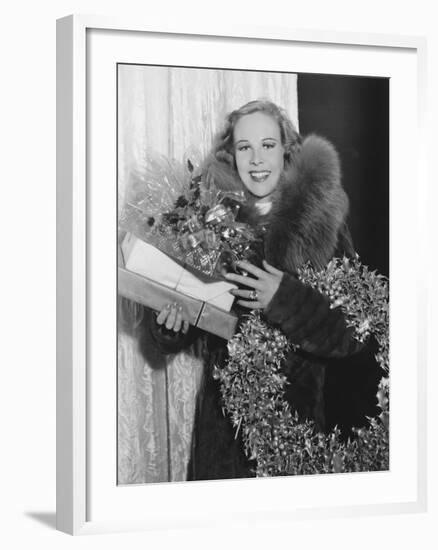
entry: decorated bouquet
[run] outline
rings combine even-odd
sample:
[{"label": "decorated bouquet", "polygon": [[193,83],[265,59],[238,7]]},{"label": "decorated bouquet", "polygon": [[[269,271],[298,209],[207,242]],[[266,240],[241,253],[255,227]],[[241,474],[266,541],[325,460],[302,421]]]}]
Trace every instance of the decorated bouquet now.
[{"label": "decorated bouquet", "polygon": [[149,153],[146,172],[141,179],[133,179],[120,220],[120,227],[184,264],[212,278],[222,278],[225,273],[233,269],[237,261],[250,258],[251,246],[258,237],[253,229],[247,224],[238,222],[237,218],[240,207],[244,200],[244,192],[220,191],[214,184],[206,185],[199,175],[194,175],[194,168],[189,159],[186,170],[179,164]]}]

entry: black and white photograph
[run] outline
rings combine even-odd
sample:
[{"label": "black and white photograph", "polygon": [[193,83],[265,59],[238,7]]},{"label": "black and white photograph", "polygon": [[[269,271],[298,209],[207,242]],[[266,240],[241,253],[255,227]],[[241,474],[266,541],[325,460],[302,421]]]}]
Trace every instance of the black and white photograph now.
[{"label": "black and white photograph", "polygon": [[117,64],[118,309],[117,314],[117,485],[129,485],[167,482],[385,471],[389,469],[390,390],[389,383],[389,78],[131,64]]},{"label": "black and white photograph", "polygon": [[422,0],[402,7],[395,0],[354,3],[342,0],[293,3],[283,0],[200,3],[196,0],[55,2],[8,2],[2,13],[2,149],[4,254],[2,368],[2,549],[105,549],[254,550],[293,548],[351,550],[382,548],[435,550],[438,516],[437,419],[438,301],[436,238],[438,234],[436,136],[438,121],[438,43],[433,3]]}]

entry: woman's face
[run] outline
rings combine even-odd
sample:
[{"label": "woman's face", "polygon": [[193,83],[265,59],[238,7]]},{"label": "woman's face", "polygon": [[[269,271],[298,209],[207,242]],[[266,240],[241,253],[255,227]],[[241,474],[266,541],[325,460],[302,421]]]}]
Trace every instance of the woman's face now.
[{"label": "woman's face", "polygon": [[267,199],[275,189],[284,166],[284,149],[281,139],[280,128],[276,120],[269,115],[262,112],[256,112],[241,117],[234,126],[234,143],[235,157],[238,173],[246,188],[257,197]]}]

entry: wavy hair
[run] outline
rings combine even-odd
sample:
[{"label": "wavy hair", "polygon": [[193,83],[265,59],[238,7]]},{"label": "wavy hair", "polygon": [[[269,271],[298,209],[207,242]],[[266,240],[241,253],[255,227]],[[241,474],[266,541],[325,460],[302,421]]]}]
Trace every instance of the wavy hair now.
[{"label": "wavy hair", "polygon": [[258,112],[266,113],[276,120],[279,126],[282,143],[285,151],[284,156],[285,167],[296,164],[297,157],[301,148],[302,138],[295,128],[286,111],[267,99],[259,99],[249,102],[228,114],[225,120],[225,126],[216,136],[213,145],[212,152],[217,160],[226,163],[236,170],[234,147],[234,129],[237,122],[241,117]]}]

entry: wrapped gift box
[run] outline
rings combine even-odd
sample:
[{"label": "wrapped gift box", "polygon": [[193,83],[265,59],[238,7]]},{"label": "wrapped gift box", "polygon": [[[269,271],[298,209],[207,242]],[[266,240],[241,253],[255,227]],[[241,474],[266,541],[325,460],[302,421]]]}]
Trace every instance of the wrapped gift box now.
[{"label": "wrapped gift box", "polygon": [[122,252],[124,260],[124,265],[127,270],[134,272],[182,294],[208,303],[226,311],[230,310],[235,297],[229,292],[232,288],[237,288],[235,284],[222,280],[216,280],[199,272],[193,273],[193,269],[172,258],[151,244],[145,242],[131,233],[127,233],[122,243]]},{"label": "wrapped gift box", "polygon": [[127,234],[123,240],[119,256],[118,287],[119,294],[153,309],[159,310],[165,305],[172,302],[184,303],[191,324],[228,340],[234,333],[237,321],[236,316],[229,312],[231,308],[234,298],[228,291],[236,286],[224,281],[203,281],[181,265],[151,245],[142,241],[131,234]]}]

